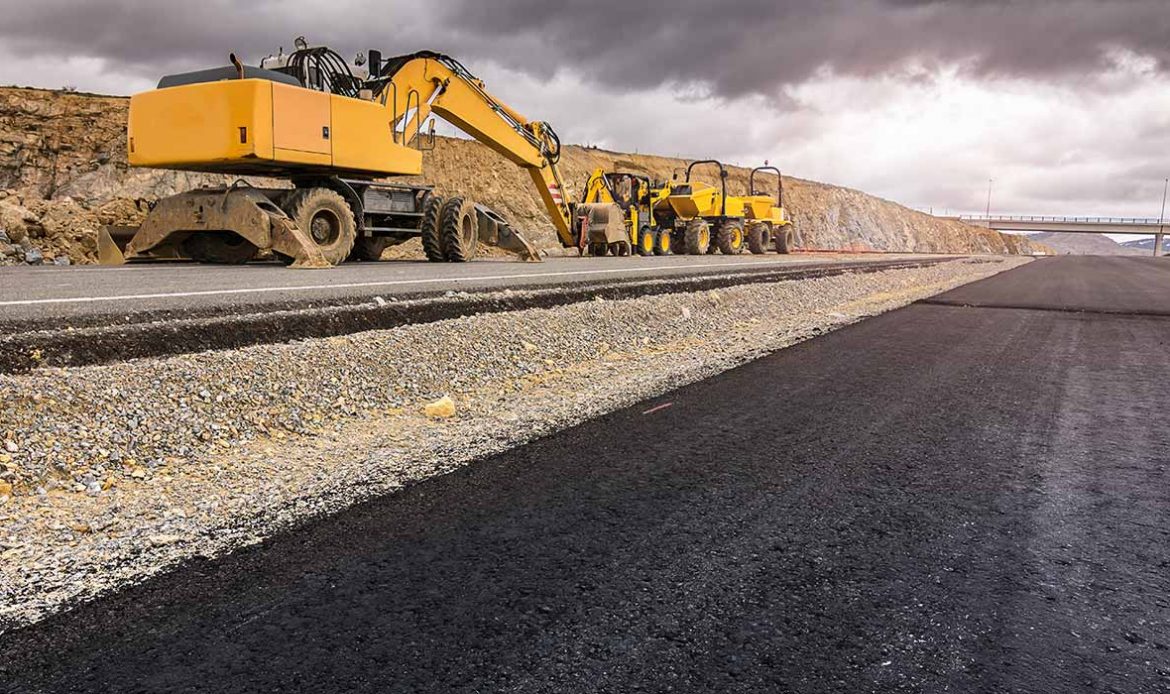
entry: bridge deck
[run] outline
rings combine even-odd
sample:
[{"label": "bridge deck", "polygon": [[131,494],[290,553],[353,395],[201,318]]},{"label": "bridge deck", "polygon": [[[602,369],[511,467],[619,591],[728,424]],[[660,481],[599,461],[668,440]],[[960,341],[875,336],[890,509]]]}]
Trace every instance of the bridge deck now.
[{"label": "bridge deck", "polygon": [[1133,234],[1149,235],[1163,233],[1166,221],[1156,218],[1045,216],[1039,215],[961,215],[953,218],[972,225],[987,227],[998,231],[1035,232],[1090,233]]}]

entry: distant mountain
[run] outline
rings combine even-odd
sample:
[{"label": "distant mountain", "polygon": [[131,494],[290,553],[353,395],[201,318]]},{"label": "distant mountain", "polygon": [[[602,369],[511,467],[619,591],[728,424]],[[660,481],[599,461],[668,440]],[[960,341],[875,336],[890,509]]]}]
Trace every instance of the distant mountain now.
[{"label": "distant mountain", "polygon": [[[1144,250],[1152,253],[1156,239],[1152,238],[1123,242],[1121,245],[1126,247]],[[1170,251],[1170,235],[1163,238],[1163,244],[1162,251],[1166,252]]]},{"label": "distant mountain", "polygon": [[[1058,254],[1083,255],[1141,255],[1146,253],[1139,247],[1133,247],[1119,244],[1108,237],[1100,234],[1057,232],[1045,232],[1028,236],[1031,240],[1046,244]],[[1152,253],[1152,241],[1148,251]]]}]

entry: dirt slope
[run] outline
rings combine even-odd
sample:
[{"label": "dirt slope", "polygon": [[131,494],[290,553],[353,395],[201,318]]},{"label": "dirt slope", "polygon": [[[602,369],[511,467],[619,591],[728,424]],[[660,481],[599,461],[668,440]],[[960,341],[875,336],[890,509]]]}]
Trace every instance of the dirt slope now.
[{"label": "dirt slope", "polygon": [[[146,201],[204,184],[221,182],[223,177],[167,171],[130,169],[126,162],[125,124],[128,99],[20,88],[0,88],[0,227],[6,230],[9,242],[0,237],[0,257],[18,258],[33,245],[43,251],[47,259],[69,256],[73,262],[92,262],[98,223],[134,223],[142,216]],[[1028,242],[950,220],[939,219],[851,189],[785,177],[785,203],[796,221],[799,245],[812,248],[971,253],[1024,253],[1034,250]],[[422,180],[447,193],[458,191],[496,209],[535,237],[539,245],[551,248],[559,246],[528,175],[478,143],[455,139],[439,139],[434,150],[426,154]],[[570,195],[575,197],[588,172],[597,167],[637,169],[663,180],[686,165],[683,160],[567,147],[561,161]],[[730,192],[746,191],[747,170],[735,168],[728,183]]]}]

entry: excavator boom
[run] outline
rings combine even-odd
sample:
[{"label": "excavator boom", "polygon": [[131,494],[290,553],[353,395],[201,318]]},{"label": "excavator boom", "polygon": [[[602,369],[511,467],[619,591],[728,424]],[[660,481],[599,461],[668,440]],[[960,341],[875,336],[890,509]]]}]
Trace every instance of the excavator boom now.
[{"label": "excavator boom", "polygon": [[563,180],[557,167],[561,143],[548,123],[528,120],[487,92],[483,84],[454,59],[441,54],[425,51],[388,60],[381,73],[383,81],[381,100],[398,118],[399,130],[407,138],[418,134],[421,125],[432,113],[451,123],[501,155],[529,172],[563,245],[569,247],[575,244],[572,229],[573,214],[565,198]]}]

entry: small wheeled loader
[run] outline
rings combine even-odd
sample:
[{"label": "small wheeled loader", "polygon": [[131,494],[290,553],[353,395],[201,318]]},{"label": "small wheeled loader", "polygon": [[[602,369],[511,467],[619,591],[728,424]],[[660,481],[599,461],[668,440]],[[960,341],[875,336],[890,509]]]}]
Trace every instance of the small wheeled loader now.
[{"label": "small wheeled loader", "polygon": [[644,256],[669,254],[672,246],[671,229],[660,229],[652,212],[654,206],[670,194],[670,183],[653,183],[647,175],[627,172],[605,172],[600,168],[593,171],[587,180],[581,203],[574,208],[578,217],[583,219],[583,229],[581,237],[582,250],[593,256],[615,255],[620,256],[630,255],[632,251]]}]

